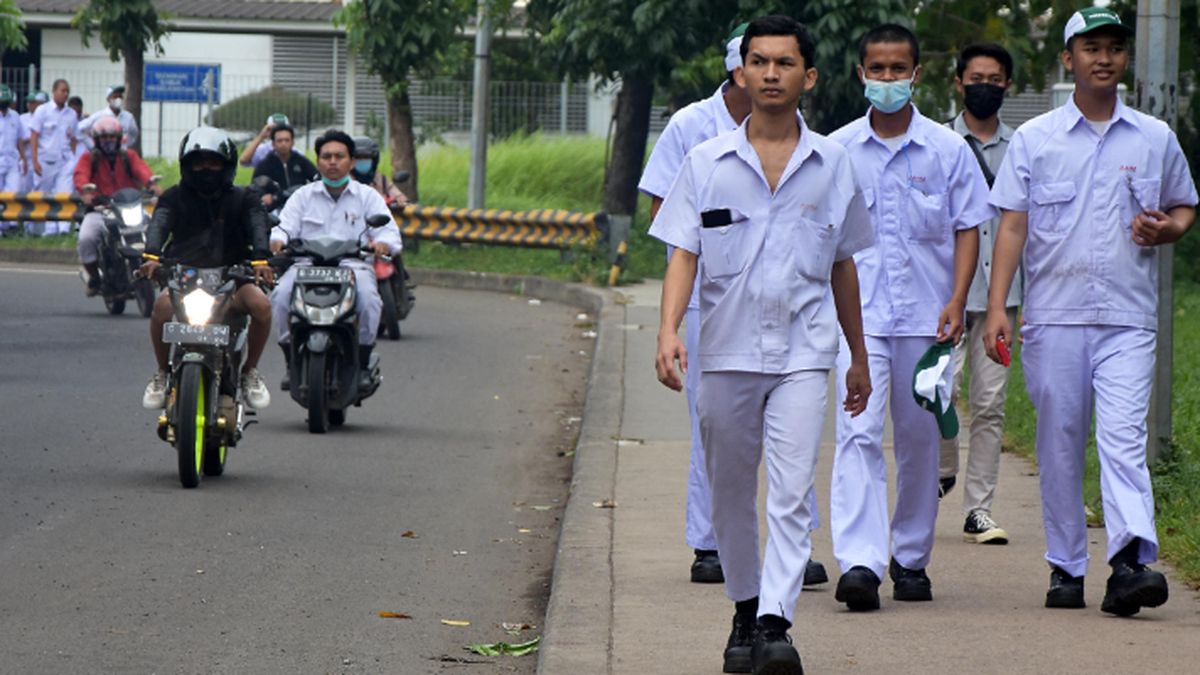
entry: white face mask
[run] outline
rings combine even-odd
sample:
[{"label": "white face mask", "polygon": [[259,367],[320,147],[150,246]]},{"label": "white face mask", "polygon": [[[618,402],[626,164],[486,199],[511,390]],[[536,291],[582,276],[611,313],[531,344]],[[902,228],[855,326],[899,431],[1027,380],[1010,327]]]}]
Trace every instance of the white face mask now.
[{"label": "white face mask", "polygon": [[110,100],[110,106],[113,111],[118,112],[122,110],[123,103],[123,99],[119,97]]}]

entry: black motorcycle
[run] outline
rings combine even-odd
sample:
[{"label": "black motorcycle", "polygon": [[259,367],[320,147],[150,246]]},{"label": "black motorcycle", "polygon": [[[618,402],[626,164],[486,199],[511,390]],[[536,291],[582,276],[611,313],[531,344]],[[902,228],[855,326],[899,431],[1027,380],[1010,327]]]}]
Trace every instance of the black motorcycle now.
[{"label": "black motorcycle", "polygon": [[149,221],[146,204],[154,198],[135,188],[123,188],[109,197],[97,195],[93,203],[104,218],[98,267],[100,272],[100,294],[109,313],[115,315],[123,314],[128,299],[135,299],[142,317],[149,317],[152,312],[156,294],[152,281],[135,275],[141,262],[140,255],[144,248],[145,234]]},{"label": "black motorcycle", "polygon": [[246,342],[247,317],[228,315],[229,305],[239,283],[254,282],[254,273],[248,266],[238,265],[222,268],[192,268],[164,259],[155,279],[166,282],[171,303],[173,320],[163,325],[163,340],[171,346],[168,395],[165,409],[158,419],[158,435],[177,449],[180,482],[186,488],[195,488],[203,475],[218,476],[224,473],[228,449],[237,445],[254,412],[245,407],[240,390],[240,373]]},{"label": "black motorcycle", "polygon": [[[273,257],[272,264],[281,270],[291,266],[296,258],[309,258],[312,264],[297,267],[289,307],[290,351],[288,355],[288,389],[293,400],[306,409],[309,432],[324,433],[330,428],[344,425],[348,407],[358,406],[378,389],[381,379],[378,354],[372,353],[368,364],[361,364],[354,269],[338,266],[342,260],[369,258],[370,249],[362,245],[363,230],[358,239],[349,241],[329,236],[290,240],[284,250],[286,256]],[[390,216],[376,215],[367,217],[368,227],[381,227],[391,222]],[[366,378],[359,376],[364,369],[369,373]]]}]

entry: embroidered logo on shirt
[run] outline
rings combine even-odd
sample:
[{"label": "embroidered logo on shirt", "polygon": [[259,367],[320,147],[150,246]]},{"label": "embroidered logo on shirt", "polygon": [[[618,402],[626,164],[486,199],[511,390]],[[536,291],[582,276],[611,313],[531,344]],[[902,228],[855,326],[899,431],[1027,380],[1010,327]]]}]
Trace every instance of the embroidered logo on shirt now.
[{"label": "embroidered logo on shirt", "polygon": [[1122,165],[1119,167],[1119,171],[1126,172],[1137,172],[1137,165]]}]

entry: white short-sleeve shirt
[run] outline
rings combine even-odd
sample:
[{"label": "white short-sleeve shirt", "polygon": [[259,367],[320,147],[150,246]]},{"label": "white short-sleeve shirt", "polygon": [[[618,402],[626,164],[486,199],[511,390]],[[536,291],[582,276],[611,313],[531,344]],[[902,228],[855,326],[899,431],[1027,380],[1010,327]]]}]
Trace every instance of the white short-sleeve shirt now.
[{"label": "white short-sleeve shirt", "polygon": [[829,284],[833,262],[844,260],[872,244],[871,223],[845,149],[807,128],[798,113],[802,136],[772,195],[758,157],[747,138],[745,122],[739,129],[703,143],[689,152],[650,230],[651,236],[699,256],[700,298],[700,363],[703,371],[736,371],[777,374],[809,369],[832,369],[838,348],[836,312]]},{"label": "white short-sleeve shirt", "polygon": [[6,163],[11,162],[11,166],[16,166],[19,158],[18,141],[22,138],[23,126],[18,113],[10,109],[0,114],[0,159]]},{"label": "white short-sleeve shirt", "polygon": [[30,126],[31,130],[39,133],[38,150],[39,163],[54,163],[73,158],[70,141],[76,138],[76,128],[79,120],[77,115],[73,109],[65,105],[61,109],[52,101],[39,106],[32,116]]},{"label": "white short-sleeve shirt", "polygon": [[953,294],[956,231],[974,228],[997,214],[988,203],[988,186],[975,157],[963,138],[951,130],[924,117],[914,106],[912,120],[902,143],[893,151],[871,128],[869,113],[831,134],[830,139],[843,145],[848,151],[868,205],[875,231],[876,245],[855,255],[858,270],[865,334],[877,336],[931,336],[937,333],[938,316]]},{"label": "white short-sleeve shirt", "polygon": [[368,216],[379,214],[392,215],[381,195],[369,186],[352,179],[336,200],[328,192],[323,182],[317,181],[304,186],[291,196],[280,213],[280,223],[271,230],[271,241],[285,242],[292,238],[305,238],[323,235],[331,235],[348,240],[353,240],[365,232],[365,237],[370,241],[387,243],[394,254],[402,251],[402,240],[397,226],[393,221],[380,228],[367,228],[365,220]]},{"label": "white short-sleeve shirt", "polygon": [[[654,146],[638,186],[639,190],[651,197],[664,198],[671,186],[688,151],[701,143],[717,136],[737,129],[739,125],[730,114],[723,96],[731,84],[727,81],[708,98],[692,103],[676,112],[671,118]],[[698,282],[690,298],[688,308],[696,310],[699,306]]]},{"label": "white short-sleeve shirt", "polygon": [[1127,107],[1118,98],[1111,123],[1100,137],[1071,99],[1064,105],[1027,122],[1017,130],[993,186],[990,202],[1001,209],[1028,212],[1028,227],[1023,259],[1026,279],[1024,317],[1029,324],[1113,325],[1157,329],[1157,279],[1159,247],[1141,247],[1132,241],[1132,218],[1143,209],[1167,210],[1179,206],[1195,206],[1199,198],[1177,137],[1164,122]]}]

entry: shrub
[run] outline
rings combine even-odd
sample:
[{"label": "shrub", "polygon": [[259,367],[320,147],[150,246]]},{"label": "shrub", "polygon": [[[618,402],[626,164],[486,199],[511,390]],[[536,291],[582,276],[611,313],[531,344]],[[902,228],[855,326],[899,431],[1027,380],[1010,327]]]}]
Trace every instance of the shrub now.
[{"label": "shrub", "polygon": [[235,98],[216,108],[213,113],[213,124],[224,129],[258,131],[270,114],[279,113],[287,115],[293,127],[300,129],[308,127],[318,128],[334,123],[336,115],[334,108],[328,103],[316,96],[311,97],[306,93],[290,91],[283,87],[272,85],[258,91]]}]

